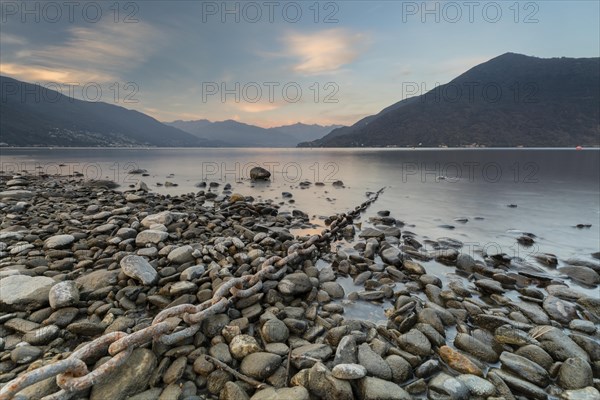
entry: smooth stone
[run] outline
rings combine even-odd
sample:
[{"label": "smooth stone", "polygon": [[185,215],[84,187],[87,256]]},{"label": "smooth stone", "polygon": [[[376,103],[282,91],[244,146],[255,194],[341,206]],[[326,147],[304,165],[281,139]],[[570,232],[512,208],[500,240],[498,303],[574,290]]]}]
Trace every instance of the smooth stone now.
[{"label": "smooth stone", "polygon": [[584,266],[568,266],[557,269],[557,272],[565,274],[572,279],[580,283],[590,286],[598,285],[600,282],[600,275],[594,270],[588,267]]},{"label": "smooth stone", "polygon": [[593,382],[593,375],[591,367],[587,361],[581,358],[569,358],[563,362],[558,372],[557,383],[564,389],[581,389],[587,386],[592,386]]},{"label": "smooth stone", "polygon": [[560,398],[564,400],[596,400],[600,399],[600,392],[595,388],[590,386],[582,389],[570,390],[565,391],[561,394]]},{"label": "smooth stone", "polygon": [[44,244],[44,248],[49,249],[61,249],[69,246],[75,241],[75,237],[71,235],[67,234],[61,235],[56,235],[49,238],[45,240]]},{"label": "smooth stone", "polygon": [[550,378],[547,371],[543,367],[528,359],[510,352],[504,351],[500,356],[500,360],[502,363],[502,368],[506,369],[526,380],[537,385],[537,386],[544,387],[549,384]]},{"label": "smooth stone", "polygon": [[492,369],[493,373],[508,385],[512,389],[518,392],[525,394],[527,398],[531,398],[539,400],[546,400],[548,396],[546,392],[541,388],[511,373],[502,370],[496,369]]},{"label": "smooth stone", "polygon": [[267,180],[270,178],[271,174],[269,171],[261,167],[253,167],[250,171],[250,176],[251,180],[255,181],[258,180]]},{"label": "smooth stone", "polygon": [[166,211],[146,216],[141,222],[141,225],[148,228],[156,224],[161,224],[166,226],[170,224],[173,220],[173,215],[170,211]]},{"label": "smooth stone", "polygon": [[475,396],[485,397],[492,396],[496,393],[496,389],[494,385],[488,381],[480,377],[470,374],[464,374],[456,377],[456,379],[463,383],[466,387],[467,386],[471,394]]},{"label": "smooth stone", "polygon": [[336,299],[340,299],[344,297],[345,293],[344,289],[343,288],[339,283],[335,282],[325,282],[321,284],[322,291],[323,290],[328,293],[331,298]]},{"label": "smooth stone", "polygon": [[335,378],[329,370],[321,363],[317,361],[310,369],[308,373],[308,387],[311,394],[320,399],[329,400],[345,399],[349,400],[353,399],[352,387],[349,381]]},{"label": "smooth stone", "polygon": [[283,388],[277,389],[273,388],[269,388],[257,391],[249,400],[309,400],[309,393],[307,389],[301,386],[296,386],[289,388]]},{"label": "smooth stone", "polygon": [[287,275],[281,280],[277,286],[280,292],[286,295],[296,295],[305,293],[311,291],[313,287],[309,277],[304,273],[299,272]]},{"label": "smooth stone", "polygon": [[548,296],[543,303],[543,307],[550,317],[555,320],[565,325],[569,324],[573,320],[577,318],[577,310],[575,306],[571,303],[554,296]]},{"label": "smooth stone", "polygon": [[346,335],[340,340],[336,350],[333,365],[341,364],[353,364],[357,363],[357,345],[355,337],[352,335]]},{"label": "smooth stone", "polygon": [[171,262],[178,264],[183,264],[189,262],[194,261],[194,256],[192,255],[194,250],[191,245],[186,245],[177,248],[173,250],[168,254],[167,259]]},{"label": "smooth stone", "polygon": [[57,338],[60,332],[60,328],[55,325],[48,325],[26,333],[23,337],[22,340],[30,344],[35,346],[40,345],[44,345],[49,343],[56,338]]},{"label": "smooth stone", "polygon": [[169,236],[167,232],[162,231],[158,230],[149,229],[138,233],[135,239],[136,245],[142,247],[148,244],[157,244],[166,240]]},{"label": "smooth stone", "polygon": [[474,363],[467,357],[459,352],[453,349],[448,346],[442,346],[439,350],[439,354],[442,359],[453,369],[461,373],[466,374],[471,374],[479,376],[483,376],[483,371]]},{"label": "smooth stone", "polygon": [[11,275],[0,280],[0,307],[3,311],[24,310],[33,310],[41,308],[49,304],[49,293],[51,288],[56,282],[52,279],[48,277],[32,277],[25,275]]},{"label": "smooth stone", "polygon": [[469,399],[469,388],[464,383],[453,377],[444,373],[440,373],[432,378],[429,384],[428,398],[432,400],[442,399],[461,400],[465,400]]},{"label": "smooth stone", "polygon": [[227,364],[231,364],[232,360],[232,356],[226,343],[219,343],[209,348],[209,355]]},{"label": "smooth stone", "polygon": [[56,284],[50,289],[49,294],[49,303],[52,308],[56,310],[57,309],[73,306],[79,302],[79,291],[77,285],[75,281],[63,281]]},{"label": "smooth stone", "polygon": [[[292,350],[292,363],[297,369],[309,368],[313,366],[315,362],[314,359],[321,361],[327,360],[333,353],[331,347],[325,344],[310,344],[298,347]],[[302,358],[307,357],[309,358]]]},{"label": "smooth stone", "polygon": [[11,360],[16,364],[20,365],[21,364],[27,364],[43,355],[43,351],[40,348],[28,345],[18,346],[10,352],[10,356]]},{"label": "smooth stone", "polygon": [[402,262],[403,258],[401,251],[399,249],[392,247],[388,247],[380,252],[380,256],[383,261],[387,264],[399,267],[402,266]]},{"label": "smooth stone", "polygon": [[472,355],[478,359],[490,363],[496,363],[499,358],[498,354],[491,347],[475,338],[464,333],[458,333],[454,340],[454,344],[457,348],[466,352],[467,353]]},{"label": "smooth stone", "polygon": [[106,270],[97,270],[81,276],[74,281],[83,288],[80,289],[83,291],[92,292],[96,290],[112,286],[116,284],[119,271],[115,270],[108,271]]},{"label": "smooth stone", "polygon": [[1,191],[0,194],[0,199],[25,199],[30,198],[34,196],[34,192],[25,190],[13,189],[15,190],[9,190]]},{"label": "smooth stone", "polygon": [[148,286],[154,284],[158,279],[158,275],[155,269],[143,257],[134,255],[128,255],[123,258],[120,263],[121,269],[126,275],[139,281],[143,284]]},{"label": "smooth stone", "polygon": [[259,380],[263,380],[273,374],[282,363],[282,357],[270,353],[260,352],[248,354],[242,361],[240,367],[240,371],[244,374]]},{"label": "smooth stone", "polygon": [[288,328],[284,322],[278,319],[274,318],[266,321],[262,326],[261,331],[266,342],[270,343],[277,342],[285,342],[288,338],[290,333]]},{"label": "smooth stone", "polygon": [[413,369],[411,365],[408,361],[401,357],[397,355],[392,354],[385,358],[385,362],[387,363],[391,370],[392,374],[392,381],[396,383],[403,383],[409,379],[413,373]]},{"label": "smooth stone", "polygon": [[396,384],[382,379],[371,377],[366,377],[358,381],[358,390],[361,399],[366,400],[408,400],[412,399],[409,393]]},{"label": "smooth stone", "polygon": [[587,361],[590,360],[589,355],[580,347],[567,335],[561,330],[554,327],[544,327],[544,333],[537,338],[540,342],[540,347],[541,347],[556,360],[563,361],[569,358],[573,358],[580,357]]},{"label": "smooth stone", "polygon": [[241,386],[233,382],[226,382],[224,387],[222,391],[219,396],[219,400],[248,400],[249,398],[248,394],[241,388]]},{"label": "smooth stone", "polygon": [[183,356],[177,358],[168,368],[163,375],[163,382],[168,385],[175,382],[180,379],[183,375],[185,368],[187,364],[187,358]]},{"label": "smooth stone", "polygon": [[365,367],[369,374],[370,375],[381,378],[385,380],[392,380],[392,372],[390,367],[385,361],[379,354],[375,353],[367,343],[362,343],[358,348],[358,363]]},{"label": "smooth stone", "polygon": [[371,238],[382,239],[385,237],[385,234],[381,231],[377,229],[368,227],[368,228],[363,229],[360,233],[358,237],[367,239]]},{"label": "smooth stone", "polygon": [[180,276],[180,280],[184,281],[191,281],[199,278],[203,275],[205,271],[205,267],[202,265],[196,265],[187,268],[182,272]]},{"label": "smooth stone", "polygon": [[541,366],[546,370],[549,371],[554,361],[550,355],[544,350],[540,347],[536,345],[528,345],[518,348],[515,354],[526,358],[532,361]]},{"label": "smooth stone", "polygon": [[116,232],[116,236],[124,240],[127,239],[133,239],[137,236],[137,232],[135,229],[129,228],[123,227],[125,228],[121,228]]},{"label": "smooth stone", "polygon": [[597,332],[597,328],[595,324],[591,321],[577,319],[573,320],[568,324],[570,329],[582,332],[593,335],[593,334]]},{"label": "smooth stone", "polygon": [[348,380],[360,379],[366,376],[368,370],[363,366],[359,364],[338,364],[332,369],[332,373],[334,377],[339,379]]},{"label": "smooth stone", "polygon": [[157,365],[157,361],[156,357],[152,351],[147,349],[139,348],[133,351],[131,355],[124,364],[110,374],[102,381],[95,384],[92,388],[90,400],[103,400],[107,399],[116,400],[124,400],[129,396],[142,391],[147,387],[152,372]]},{"label": "smooth stone", "polygon": [[398,342],[401,347],[406,351],[412,354],[423,356],[428,356],[431,352],[431,344],[426,336],[420,331],[415,329],[411,329],[408,333],[399,336]]}]

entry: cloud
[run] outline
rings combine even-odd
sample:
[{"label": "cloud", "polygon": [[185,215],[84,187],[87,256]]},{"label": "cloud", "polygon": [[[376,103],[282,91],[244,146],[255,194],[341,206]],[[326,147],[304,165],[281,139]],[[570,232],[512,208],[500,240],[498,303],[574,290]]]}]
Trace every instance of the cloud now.
[{"label": "cloud", "polygon": [[308,34],[298,33],[290,34],[284,39],[289,55],[300,60],[293,68],[294,71],[308,75],[330,73],[336,72],[342,67],[354,61],[360,54],[360,48],[364,45],[366,38],[364,34],[351,32],[343,29],[332,29]]},{"label": "cloud", "polygon": [[32,66],[10,63],[0,63],[0,74],[10,76],[20,80],[31,82],[47,82],[71,84],[84,84],[92,82],[113,82],[118,79],[114,76],[97,71],[92,71],[88,72],[69,69],[55,69],[37,66]]},{"label": "cloud", "polygon": [[275,110],[281,107],[274,103],[260,104],[262,103],[241,103],[237,108],[243,112],[252,113],[258,113]]},{"label": "cloud", "polygon": [[27,40],[21,36],[5,33],[1,35],[0,36],[0,45],[25,45],[27,44]]},{"label": "cloud", "polygon": [[[66,83],[71,82],[96,82],[105,83],[118,81],[122,72],[133,68],[144,62],[150,55],[156,51],[156,33],[154,29],[148,25],[142,23],[130,24],[117,24],[109,22],[93,23],[91,27],[73,27],[68,30],[68,37],[62,44],[18,51],[11,56],[7,55],[4,59],[11,59],[2,64],[2,72],[24,80],[36,80]],[[11,35],[8,40],[9,43],[16,43],[22,39]],[[7,40],[3,38],[2,45]]]}]

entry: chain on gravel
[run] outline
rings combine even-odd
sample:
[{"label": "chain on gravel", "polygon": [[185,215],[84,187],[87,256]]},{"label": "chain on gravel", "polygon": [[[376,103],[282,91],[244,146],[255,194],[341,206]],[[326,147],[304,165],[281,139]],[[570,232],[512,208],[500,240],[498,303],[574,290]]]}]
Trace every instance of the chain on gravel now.
[{"label": "chain on gravel", "polygon": [[[199,331],[201,323],[207,317],[225,312],[234,299],[246,298],[261,291],[263,280],[281,280],[285,274],[287,264],[292,263],[303,257],[309,256],[318,249],[315,245],[333,240],[339,231],[375,202],[384,189],[370,195],[369,199],[351,211],[337,216],[321,234],[312,236],[302,243],[296,243],[289,247],[286,257],[272,256],[264,262],[255,274],[236,277],[226,281],[217,288],[212,298],[196,305],[190,304],[182,304],[164,310],[156,315],[151,325],[134,333],[116,332],[105,334],[85,344],[73,352],[66,358],[25,373],[5,384],[0,390],[0,400],[10,400],[20,391],[38,382],[55,376],[60,391],[44,397],[40,400],[66,400],[100,382],[124,363],[135,349],[153,340],[169,346],[185,338],[192,337]],[[89,372],[85,359],[96,358],[107,353],[111,355],[111,359]],[[187,326],[180,327],[182,320]]]}]

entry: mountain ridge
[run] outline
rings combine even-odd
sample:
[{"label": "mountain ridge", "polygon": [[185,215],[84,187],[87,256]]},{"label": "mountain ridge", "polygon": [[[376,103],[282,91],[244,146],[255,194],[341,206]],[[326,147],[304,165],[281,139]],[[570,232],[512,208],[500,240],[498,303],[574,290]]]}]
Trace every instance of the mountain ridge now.
[{"label": "mountain ridge", "polygon": [[[117,147],[163,146],[167,147],[194,146],[211,146],[210,142],[195,137],[178,129],[164,125],[155,119],[138,111],[107,103],[85,101],[66,96],[61,93],[36,84],[21,81],[5,76],[0,76],[1,97],[0,104],[0,142],[13,146]],[[34,97],[28,95],[34,93]]]},{"label": "mountain ridge", "polygon": [[224,147],[294,147],[302,141],[317,139],[334,129],[340,127],[340,125],[323,126],[316,124],[311,125],[300,123],[269,128],[264,128],[246,123],[229,119],[228,120],[211,122],[207,119],[185,121],[179,120],[163,123],[194,135],[198,137],[220,143]]},{"label": "mountain ridge", "polygon": [[[429,147],[447,146],[454,147],[472,146],[507,147],[521,146],[534,147],[553,147],[582,145],[598,146],[600,142],[600,112],[597,106],[600,101],[600,58],[538,58],[515,53],[506,53],[473,67],[444,85],[439,86],[424,94],[400,101],[373,115],[364,118],[351,126],[338,129],[315,141],[299,143],[299,147],[412,147],[421,145]],[[452,102],[447,89],[461,85],[467,88],[496,88],[502,95],[496,100],[490,90],[485,97],[482,90],[479,94],[474,90]]]}]

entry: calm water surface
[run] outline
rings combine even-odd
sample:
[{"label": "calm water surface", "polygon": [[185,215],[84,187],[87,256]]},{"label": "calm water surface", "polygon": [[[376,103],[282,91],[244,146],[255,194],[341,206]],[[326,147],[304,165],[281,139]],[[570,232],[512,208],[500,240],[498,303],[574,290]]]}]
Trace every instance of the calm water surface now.
[{"label": "calm water surface", "polygon": [[[367,216],[373,215],[379,210],[390,209],[391,215],[407,224],[404,228],[418,234],[420,240],[452,237],[467,244],[463,250],[478,258],[482,249],[520,257],[537,264],[531,256],[537,252],[555,253],[562,262],[570,257],[594,261],[590,253],[600,251],[600,150],[548,149],[207,149],[1,149],[2,170],[69,174],[77,170],[89,178],[108,178],[119,182],[124,190],[141,179],[153,190],[162,193],[178,194],[199,191],[195,185],[202,181],[232,184],[234,192],[281,201],[284,209],[298,208],[308,213],[316,225],[323,226],[322,217],[349,210],[364,201],[366,193],[385,187],[385,192],[369,210]],[[253,184],[248,179],[249,170],[258,164],[273,172],[271,183]],[[520,247],[515,240],[522,231],[537,235],[536,244],[529,248]],[[444,267],[434,262],[425,264],[428,272],[443,276],[452,274],[453,268]],[[135,168],[146,169],[151,176],[144,177],[127,173]],[[300,181],[323,182],[324,186],[311,185],[308,189],[299,189]],[[282,199],[282,191],[292,192],[295,204]],[[600,295],[597,289],[578,287],[590,294]],[[331,184],[338,180],[343,181],[345,188],[336,188]],[[175,187],[156,186],[168,181],[179,185]],[[591,228],[575,228],[579,224],[592,224]],[[547,270],[549,274],[560,275],[556,270]],[[457,222],[456,218],[466,218],[468,222]]]}]

